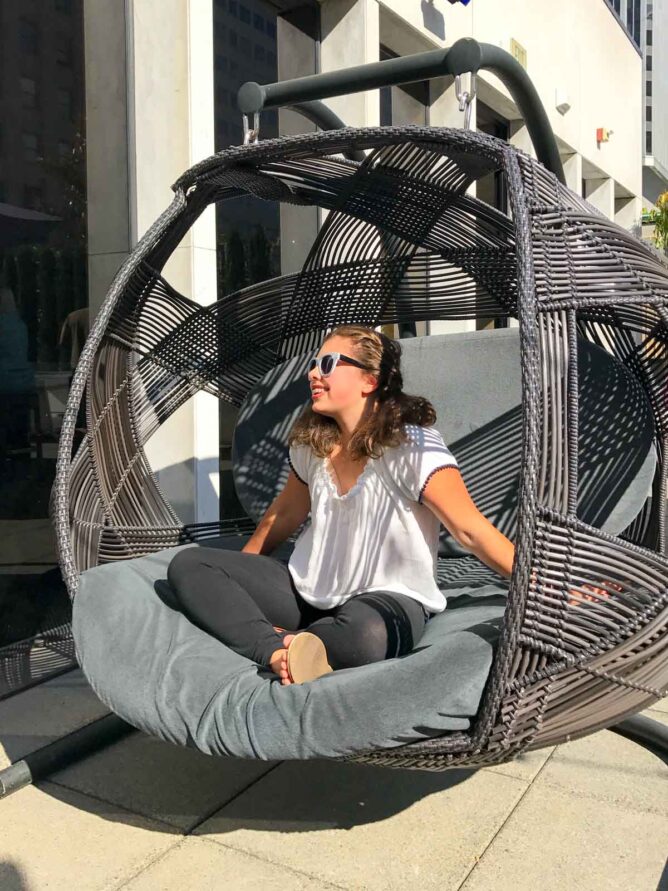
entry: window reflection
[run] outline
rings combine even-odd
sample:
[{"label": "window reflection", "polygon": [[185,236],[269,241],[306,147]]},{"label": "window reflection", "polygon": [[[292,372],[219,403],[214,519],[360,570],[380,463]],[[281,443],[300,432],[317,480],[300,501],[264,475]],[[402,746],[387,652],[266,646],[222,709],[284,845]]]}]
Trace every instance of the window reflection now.
[{"label": "window reflection", "polygon": [[[235,102],[238,89],[246,80],[269,84],[283,78],[316,73],[316,43],[319,27],[318,3],[302,3],[297,9],[279,15],[274,5],[264,0],[216,0],[214,7],[214,84],[216,151],[243,143],[243,120]],[[276,203],[242,195],[217,208],[217,274],[219,298],[252,284],[280,275],[281,270],[281,207]],[[220,429],[221,517],[241,516],[244,512],[236,497],[231,477],[231,443],[237,412],[234,407],[220,401]],[[261,114],[261,140],[279,136],[279,115],[276,109]],[[304,121],[303,133],[312,128]],[[284,70],[279,73],[279,57]],[[314,221],[312,237],[317,232]]]},{"label": "window reflection", "polygon": [[70,605],[57,565],[54,535],[48,513],[60,427],[71,378],[88,326],[86,244],[86,210],[82,0],[57,0],[34,9],[19,0],[4,0],[0,33],[0,58],[6,61],[4,87],[0,93],[0,170],[2,174],[0,186],[0,698],[74,663],[69,624]]}]

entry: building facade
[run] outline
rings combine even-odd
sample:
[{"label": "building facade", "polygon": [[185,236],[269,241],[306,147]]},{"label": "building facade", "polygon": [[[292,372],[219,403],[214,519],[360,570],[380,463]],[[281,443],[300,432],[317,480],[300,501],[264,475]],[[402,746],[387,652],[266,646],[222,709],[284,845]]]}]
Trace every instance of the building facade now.
[{"label": "building facade", "polygon": [[[3,418],[1,487],[6,533],[0,546],[0,597],[11,619],[0,638],[0,659],[23,641],[40,640],[51,656],[41,662],[29,647],[24,680],[0,675],[6,691],[67,663],[68,604],[59,580],[47,508],[61,418],[71,374],[88,329],[118,269],[144,232],[171,202],[171,184],[191,165],[243,139],[235,92],[244,81],[270,82],[447,46],[466,35],[505,48],[524,64],[541,97],[555,132],[570,187],[628,230],[638,231],[643,191],[643,24],[633,4],[609,4],[604,0],[524,3],[517,0],[473,0],[466,6],[439,0],[61,0],[0,0],[0,213],[4,315],[13,317],[4,327],[16,348],[8,378],[24,381],[10,396],[15,409]],[[306,257],[324,215],[318,210],[246,198],[204,211],[162,270],[172,287],[204,305],[257,280],[298,270]],[[163,490],[184,523],[215,520],[239,511],[231,479],[230,449],[236,411],[200,393],[168,419],[149,442],[147,452]],[[349,125],[406,123],[463,126],[452,78],[335,97],[327,103]],[[510,95],[494,75],[480,73],[470,125],[532,152],[526,128]],[[290,110],[262,114],[260,138],[309,130],[314,126]],[[505,321],[481,319],[473,322],[420,322],[418,335],[495,326]],[[478,196],[505,211],[504,182],[492,176],[477,183]],[[651,138],[663,139],[657,120]]]}]

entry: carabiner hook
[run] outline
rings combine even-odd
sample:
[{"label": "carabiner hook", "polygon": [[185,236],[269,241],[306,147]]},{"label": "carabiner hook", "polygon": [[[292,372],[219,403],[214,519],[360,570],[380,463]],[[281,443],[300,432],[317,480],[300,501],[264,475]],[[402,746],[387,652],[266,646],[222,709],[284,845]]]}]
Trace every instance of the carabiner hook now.
[{"label": "carabiner hook", "polygon": [[459,102],[459,110],[464,112],[464,128],[469,130],[472,108],[472,101],[476,94],[476,73],[471,71],[470,76],[469,91],[462,90],[461,74],[455,75],[455,88],[456,96]]},{"label": "carabiner hook", "polygon": [[253,112],[253,127],[250,129],[249,122],[249,116],[245,114],[242,114],[243,129],[243,144],[246,145],[258,142],[260,127],[260,117],[259,112]]}]

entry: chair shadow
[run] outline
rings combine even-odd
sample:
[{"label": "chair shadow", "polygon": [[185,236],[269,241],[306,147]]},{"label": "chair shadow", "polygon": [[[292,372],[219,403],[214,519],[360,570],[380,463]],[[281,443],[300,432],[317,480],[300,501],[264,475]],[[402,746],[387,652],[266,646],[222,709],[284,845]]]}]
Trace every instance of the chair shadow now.
[{"label": "chair shadow", "polygon": [[[440,772],[391,768],[321,759],[266,762],[266,769],[239,791],[230,792],[228,799],[222,797],[207,813],[196,816],[186,829],[163,822],[151,809],[150,804],[123,803],[105,798],[103,790],[97,790],[89,806],[86,792],[54,781],[36,784],[44,793],[68,806],[97,815],[110,822],[137,825],[140,817],[152,821],[151,830],[171,834],[190,834],[195,831],[201,835],[228,833],[243,829],[265,832],[296,833],[334,829],[350,829],[383,821],[400,813],[427,797],[453,789],[473,776],[477,770],[453,768]],[[157,783],[170,784],[172,772],[166,766],[163,776],[153,773],[151,778]],[[235,774],[245,759],[219,759],[228,762],[230,774]],[[122,749],[115,765],[106,765],[117,777],[122,770]],[[200,827],[212,820],[206,831]]]}]

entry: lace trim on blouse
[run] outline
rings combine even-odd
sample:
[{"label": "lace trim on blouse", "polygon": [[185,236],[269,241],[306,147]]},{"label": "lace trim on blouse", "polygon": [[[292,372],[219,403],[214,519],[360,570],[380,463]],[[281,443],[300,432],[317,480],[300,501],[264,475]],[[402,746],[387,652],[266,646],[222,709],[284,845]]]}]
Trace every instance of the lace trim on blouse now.
[{"label": "lace trim on blouse", "polygon": [[432,476],[442,469],[456,466],[451,463],[441,465],[435,468],[429,473],[422,486],[419,493],[418,499],[418,503],[422,503],[422,499],[424,491]]},{"label": "lace trim on blouse", "polygon": [[308,483],[300,477],[295,468],[288,454],[288,462],[293,472],[299,481],[308,486]]}]

